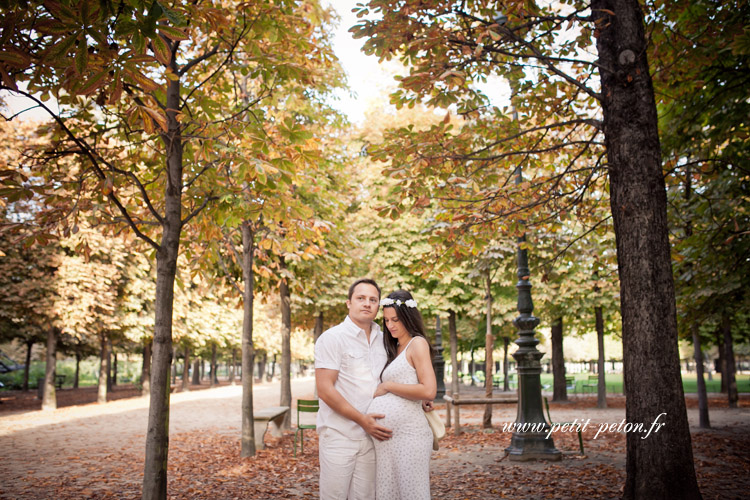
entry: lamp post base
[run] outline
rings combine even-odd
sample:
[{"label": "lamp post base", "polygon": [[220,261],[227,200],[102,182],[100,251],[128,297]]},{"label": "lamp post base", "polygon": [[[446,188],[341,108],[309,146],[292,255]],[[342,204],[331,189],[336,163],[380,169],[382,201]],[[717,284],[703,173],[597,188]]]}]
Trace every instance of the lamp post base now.
[{"label": "lamp post base", "polygon": [[529,433],[514,433],[512,437],[511,445],[504,450],[510,461],[517,461],[522,462],[535,460],[556,461],[560,461],[562,457],[562,453],[555,448],[552,438],[546,438],[546,433]]}]

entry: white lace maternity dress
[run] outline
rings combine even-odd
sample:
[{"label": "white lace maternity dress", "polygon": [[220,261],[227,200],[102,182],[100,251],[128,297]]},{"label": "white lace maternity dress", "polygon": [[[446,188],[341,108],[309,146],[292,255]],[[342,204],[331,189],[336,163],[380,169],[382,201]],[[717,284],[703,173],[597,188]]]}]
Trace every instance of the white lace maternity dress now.
[{"label": "white lace maternity dress", "polygon": [[[374,440],[376,455],[376,500],[430,500],[429,466],[433,437],[422,409],[420,401],[414,401],[389,393],[373,400],[367,412],[385,414],[385,417],[377,422],[393,431],[392,438],[386,441]],[[409,364],[406,358],[406,353],[413,339],[407,346],[386,369],[383,374],[383,381],[391,381],[404,384],[418,384],[416,369]]]}]

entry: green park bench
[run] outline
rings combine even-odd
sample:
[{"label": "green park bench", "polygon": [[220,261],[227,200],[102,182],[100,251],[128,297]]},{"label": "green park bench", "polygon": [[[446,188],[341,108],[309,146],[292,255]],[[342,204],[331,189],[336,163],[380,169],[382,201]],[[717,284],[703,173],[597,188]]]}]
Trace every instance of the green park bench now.
[{"label": "green park bench", "polygon": [[587,380],[582,385],[583,392],[597,392],[598,384],[598,375],[594,374],[592,375],[588,375]]},{"label": "green park bench", "polygon": [[473,405],[482,404],[486,405],[491,404],[515,404],[519,401],[517,397],[492,398],[480,397],[469,397],[461,398],[460,396],[454,397],[447,395],[442,397],[447,402],[446,421],[446,427],[451,427],[451,414],[453,406],[455,406],[455,420],[454,435],[460,435],[459,407],[462,405]]},{"label": "green park bench", "polygon": [[272,436],[281,437],[281,426],[287,413],[291,408],[287,406],[277,406],[264,408],[253,412],[255,440],[256,444],[256,450],[260,450],[264,449],[264,435],[270,426]]},{"label": "green park bench", "polygon": [[[548,399],[547,397],[544,397],[544,402],[547,415],[550,425],[557,424],[561,426],[564,425],[571,425],[574,423],[568,422],[553,422],[553,421],[550,415]],[[582,431],[579,425],[576,429],[579,443],[580,454],[584,456],[584,447],[582,437]]]}]

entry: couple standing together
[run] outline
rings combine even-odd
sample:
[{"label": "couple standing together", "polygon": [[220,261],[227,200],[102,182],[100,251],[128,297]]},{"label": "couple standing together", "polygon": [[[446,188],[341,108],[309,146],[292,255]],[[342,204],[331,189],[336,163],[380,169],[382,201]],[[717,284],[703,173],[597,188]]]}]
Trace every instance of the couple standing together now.
[{"label": "couple standing together", "polygon": [[[320,496],[321,500],[401,500],[430,498],[429,462],[434,438],[423,412],[432,410],[432,401],[436,393],[436,379],[432,364],[432,349],[426,337],[422,318],[410,293],[403,290],[394,291],[381,301],[380,289],[373,279],[359,279],[349,288],[347,304],[349,314],[342,323],[324,332],[315,343],[316,386],[320,404],[317,426],[319,436]],[[380,306],[383,307],[383,331],[374,321]]]}]

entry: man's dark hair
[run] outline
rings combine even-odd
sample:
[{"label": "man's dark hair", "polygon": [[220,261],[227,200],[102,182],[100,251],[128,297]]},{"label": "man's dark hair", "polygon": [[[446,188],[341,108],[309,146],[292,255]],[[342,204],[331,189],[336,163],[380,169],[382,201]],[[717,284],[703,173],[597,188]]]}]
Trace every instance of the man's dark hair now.
[{"label": "man's dark hair", "polygon": [[357,285],[364,283],[365,284],[369,284],[373,286],[377,289],[378,293],[378,300],[381,296],[381,291],[379,286],[373,279],[367,278],[362,278],[355,281],[350,287],[348,291],[348,299],[351,300],[355,289]]}]

